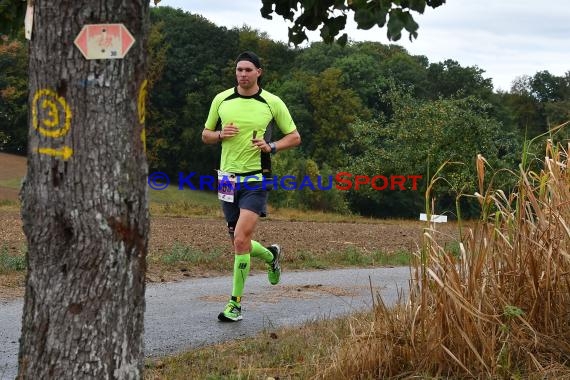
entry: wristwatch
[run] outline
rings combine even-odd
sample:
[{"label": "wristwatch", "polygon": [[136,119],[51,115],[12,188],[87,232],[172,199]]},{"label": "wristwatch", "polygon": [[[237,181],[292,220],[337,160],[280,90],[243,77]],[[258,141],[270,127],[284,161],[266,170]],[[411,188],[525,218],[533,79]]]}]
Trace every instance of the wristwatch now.
[{"label": "wristwatch", "polygon": [[277,152],[276,149],[276,144],[274,142],[270,142],[268,145],[270,146],[271,150],[271,154],[275,154]]}]

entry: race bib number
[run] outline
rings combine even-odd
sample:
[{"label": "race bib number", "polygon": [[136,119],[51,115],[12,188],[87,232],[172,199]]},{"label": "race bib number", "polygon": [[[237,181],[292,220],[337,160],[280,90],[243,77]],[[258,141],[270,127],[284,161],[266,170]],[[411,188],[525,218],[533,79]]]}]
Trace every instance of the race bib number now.
[{"label": "race bib number", "polygon": [[232,203],[234,202],[234,198],[236,187],[236,183],[235,174],[231,173],[223,172],[218,170],[218,198],[223,201],[227,202]]}]

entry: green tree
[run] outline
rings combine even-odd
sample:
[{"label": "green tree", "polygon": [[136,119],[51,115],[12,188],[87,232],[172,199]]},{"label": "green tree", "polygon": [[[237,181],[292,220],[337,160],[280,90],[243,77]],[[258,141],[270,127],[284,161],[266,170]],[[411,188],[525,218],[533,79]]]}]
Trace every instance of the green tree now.
[{"label": "green tree", "polygon": [[530,91],[533,96],[536,97],[539,102],[543,103],[563,100],[567,84],[564,77],[558,77],[547,71],[539,71],[531,78],[529,83],[530,87]]},{"label": "green tree", "polygon": [[[510,111],[521,132],[529,139],[544,133],[564,122],[570,120],[570,72],[560,77],[551,74],[547,71],[541,71],[532,76],[521,76],[514,81],[510,93],[503,95],[504,103]],[[568,138],[566,129],[556,138]]]},{"label": "green tree", "polygon": [[19,34],[21,31],[21,27],[23,24],[23,20],[26,7],[26,2],[18,0],[0,0],[0,35],[4,34],[6,35],[13,36]]},{"label": "green tree", "polygon": [[564,76],[556,76],[547,71],[539,71],[530,80],[530,94],[537,99],[541,106],[540,108],[544,115],[546,128],[549,129],[569,120],[570,120],[570,71]]},{"label": "green tree", "polygon": [[427,78],[430,84],[428,91],[431,95],[432,100],[442,97],[460,96],[461,97],[472,95],[476,96],[482,99],[488,100],[493,91],[492,79],[483,77],[484,71],[477,67],[463,67],[455,60],[448,59],[443,62],[430,64],[427,70]]},{"label": "green tree", "polygon": [[[169,146],[164,139],[154,137],[159,135],[159,130],[161,126],[154,121],[161,118],[157,116],[158,112],[155,107],[153,99],[155,92],[153,91],[155,84],[162,80],[162,78],[166,64],[168,51],[171,45],[166,42],[165,36],[163,32],[164,22],[159,21],[151,24],[149,35],[148,52],[148,57],[149,65],[147,75],[148,80],[147,87],[147,91],[148,95],[145,107],[147,111],[145,119],[146,125],[144,138],[146,145],[146,151],[148,162],[151,167],[164,167],[165,163],[161,162],[161,151]],[[154,136],[151,140],[147,142],[147,135]]]},{"label": "green tree", "polygon": [[[379,216],[416,216],[423,208],[423,193],[430,178],[445,162],[451,162],[441,174],[447,179],[438,185],[435,192],[438,198],[437,211],[454,211],[454,198],[459,191],[471,194],[475,191],[475,157],[480,153],[496,168],[513,168],[516,160],[515,153],[518,147],[516,135],[503,130],[502,125],[488,115],[489,105],[474,97],[425,101],[414,98],[409,91],[393,89],[385,95],[394,111],[390,118],[383,118],[373,122],[359,122],[352,125],[355,144],[359,146],[360,154],[352,159],[347,168],[352,173],[392,175],[422,175],[422,180],[417,191],[375,191],[370,187],[365,187],[360,191],[350,192],[350,200],[360,211]],[[470,204],[466,214],[473,211],[474,204]]]},{"label": "green tree", "polygon": [[338,68],[342,73],[342,82],[347,84],[359,97],[367,108],[371,110],[378,110],[378,92],[379,88],[383,87],[384,79],[381,69],[381,62],[376,61],[372,54],[361,53],[357,51],[355,53],[339,58],[331,66]]},{"label": "green tree", "polygon": [[0,149],[12,153],[25,154],[27,146],[27,101],[28,95],[27,72],[27,44],[20,39],[7,37],[0,41],[0,133],[4,137],[0,139]]},{"label": "green tree", "polygon": [[546,122],[543,110],[539,101],[532,95],[530,83],[532,77],[528,76],[522,76],[514,80],[510,92],[502,95],[503,104],[509,109],[513,119],[521,135],[529,139],[534,137],[542,133],[546,130]]},{"label": "green tree", "polygon": [[351,46],[349,45],[343,47],[336,44],[328,44],[321,42],[313,42],[309,48],[302,49],[295,61],[295,66],[300,69],[311,74],[316,75],[329,68],[339,58],[348,56],[353,52]]},{"label": "green tree", "polygon": [[405,87],[413,88],[414,94],[418,97],[424,97],[429,90],[425,87],[428,87],[426,70],[428,62],[426,57],[422,56],[411,56],[404,50],[393,54],[380,64],[380,68],[383,76],[392,80],[385,82],[382,89],[384,91],[388,90],[389,83],[393,82]]},{"label": "green tree", "polygon": [[309,82],[308,93],[313,112],[314,130],[310,132],[312,136],[312,145],[307,148],[314,160],[321,165],[326,162],[333,168],[337,168],[343,165],[347,158],[342,150],[342,146],[351,140],[351,132],[348,126],[358,118],[366,120],[370,116],[370,112],[363,106],[357,94],[342,81],[342,72],[335,68],[329,68]]}]

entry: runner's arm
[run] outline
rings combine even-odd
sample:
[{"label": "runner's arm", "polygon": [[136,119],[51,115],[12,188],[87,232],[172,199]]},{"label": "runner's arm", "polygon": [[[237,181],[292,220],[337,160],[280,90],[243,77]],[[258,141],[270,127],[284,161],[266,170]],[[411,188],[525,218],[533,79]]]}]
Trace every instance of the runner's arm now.
[{"label": "runner's arm", "polygon": [[206,144],[215,144],[221,142],[223,138],[221,134],[223,132],[220,130],[212,130],[205,128],[204,127],[202,134],[202,141]]},{"label": "runner's arm", "polygon": [[276,141],[274,141],[276,149],[276,151],[279,151],[284,150],[298,146],[301,142],[301,137],[297,130],[295,128],[295,130],[285,135],[280,139]]},{"label": "runner's arm", "polygon": [[226,125],[220,130],[213,130],[205,127],[202,133],[202,141],[207,144],[215,144],[225,139],[233,137],[239,133],[239,128],[231,122]]}]

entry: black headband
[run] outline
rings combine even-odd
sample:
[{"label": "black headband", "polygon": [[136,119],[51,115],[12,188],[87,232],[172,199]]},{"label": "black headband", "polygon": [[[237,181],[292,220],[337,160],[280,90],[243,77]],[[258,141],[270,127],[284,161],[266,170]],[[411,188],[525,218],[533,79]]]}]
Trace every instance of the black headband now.
[{"label": "black headband", "polygon": [[236,60],[236,64],[241,61],[248,61],[254,64],[256,68],[261,68],[261,65],[259,57],[254,53],[250,51],[247,51],[242,53],[238,56]]}]

